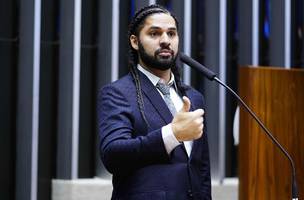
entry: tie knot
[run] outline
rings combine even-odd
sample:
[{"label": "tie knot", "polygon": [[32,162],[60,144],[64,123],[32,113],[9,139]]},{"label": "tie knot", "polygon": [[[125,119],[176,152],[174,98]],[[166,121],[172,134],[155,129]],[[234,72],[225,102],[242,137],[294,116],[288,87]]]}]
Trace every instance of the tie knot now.
[{"label": "tie knot", "polygon": [[163,95],[170,95],[170,86],[165,84],[166,83],[158,82],[156,86],[161,92]]}]

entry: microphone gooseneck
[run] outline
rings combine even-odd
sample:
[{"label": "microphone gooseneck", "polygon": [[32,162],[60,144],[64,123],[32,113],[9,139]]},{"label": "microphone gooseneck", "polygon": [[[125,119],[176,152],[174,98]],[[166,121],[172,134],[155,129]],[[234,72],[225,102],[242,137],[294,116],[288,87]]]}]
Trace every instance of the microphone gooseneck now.
[{"label": "microphone gooseneck", "polygon": [[219,79],[216,76],[216,74],[198,62],[186,55],[182,53],[179,54],[181,61],[199,71],[210,80],[212,81],[214,80],[225,88],[235,97],[236,97],[239,102],[249,113],[259,125],[265,132],[266,134],[271,140],[289,160],[292,170],[292,200],[297,200],[298,198],[298,189],[296,179],[296,175],[295,166],[294,162],[289,154],[275,138],[262,122],[256,115],[249,107],[241,98],[241,97],[228,86]]}]

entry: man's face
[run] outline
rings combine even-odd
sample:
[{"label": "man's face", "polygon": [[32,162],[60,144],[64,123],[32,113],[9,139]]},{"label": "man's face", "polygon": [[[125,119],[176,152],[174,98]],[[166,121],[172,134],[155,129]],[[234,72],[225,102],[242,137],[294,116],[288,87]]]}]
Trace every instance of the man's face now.
[{"label": "man's face", "polygon": [[139,59],[139,63],[146,67],[158,69],[162,70],[166,70],[172,67],[175,63],[176,56],[178,52],[178,47],[179,39],[176,26],[175,21],[172,16],[162,13],[158,13],[147,17],[145,21],[144,25],[140,32],[136,42],[135,47],[132,45],[138,51]]}]

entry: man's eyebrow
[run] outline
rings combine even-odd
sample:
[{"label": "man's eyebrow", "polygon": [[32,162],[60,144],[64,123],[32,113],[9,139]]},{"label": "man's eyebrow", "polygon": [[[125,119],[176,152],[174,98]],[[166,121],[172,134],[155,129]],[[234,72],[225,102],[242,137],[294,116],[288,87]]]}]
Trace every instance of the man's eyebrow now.
[{"label": "man's eyebrow", "polygon": [[167,29],[175,31],[178,29],[175,27],[172,27]]},{"label": "man's eyebrow", "polygon": [[[154,30],[158,30],[163,28],[156,26],[152,26],[148,29],[151,30],[151,29]],[[170,30],[176,31],[178,29],[175,27],[171,27],[167,29]]]}]

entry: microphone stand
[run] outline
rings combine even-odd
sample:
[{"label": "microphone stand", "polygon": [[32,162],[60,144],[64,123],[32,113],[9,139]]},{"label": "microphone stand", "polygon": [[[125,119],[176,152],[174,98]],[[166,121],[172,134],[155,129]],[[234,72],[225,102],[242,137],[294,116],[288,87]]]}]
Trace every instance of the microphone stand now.
[{"label": "microphone stand", "polygon": [[249,113],[255,120],[265,132],[267,135],[271,140],[281,151],[288,159],[291,165],[292,171],[292,200],[298,200],[298,190],[296,180],[296,175],[295,166],[294,162],[291,157],[287,152],[281,145],[274,137],[261,121],[255,114],[247,105],[241,98],[241,97],[234,92],[230,87],[225,84],[219,79],[216,77],[213,79],[229,91],[232,95],[236,97],[239,102]]},{"label": "microphone stand", "polygon": [[237,98],[237,99],[241,104],[250,114],[265,132],[266,134],[271,140],[280,150],[288,159],[291,165],[292,171],[292,200],[298,200],[298,190],[296,180],[296,176],[295,165],[291,157],[288,153],[274,137],[261,121],[254,113],[238,95],[229,87],[219,79],[217,78],[215,73],[210,70],[195,60],[184,54],[180,52],[179,55],[181,61],[193,68],[201,72],[206,77],[210,80],[212,81],[214,80],[228,90],[233,96]]}]

